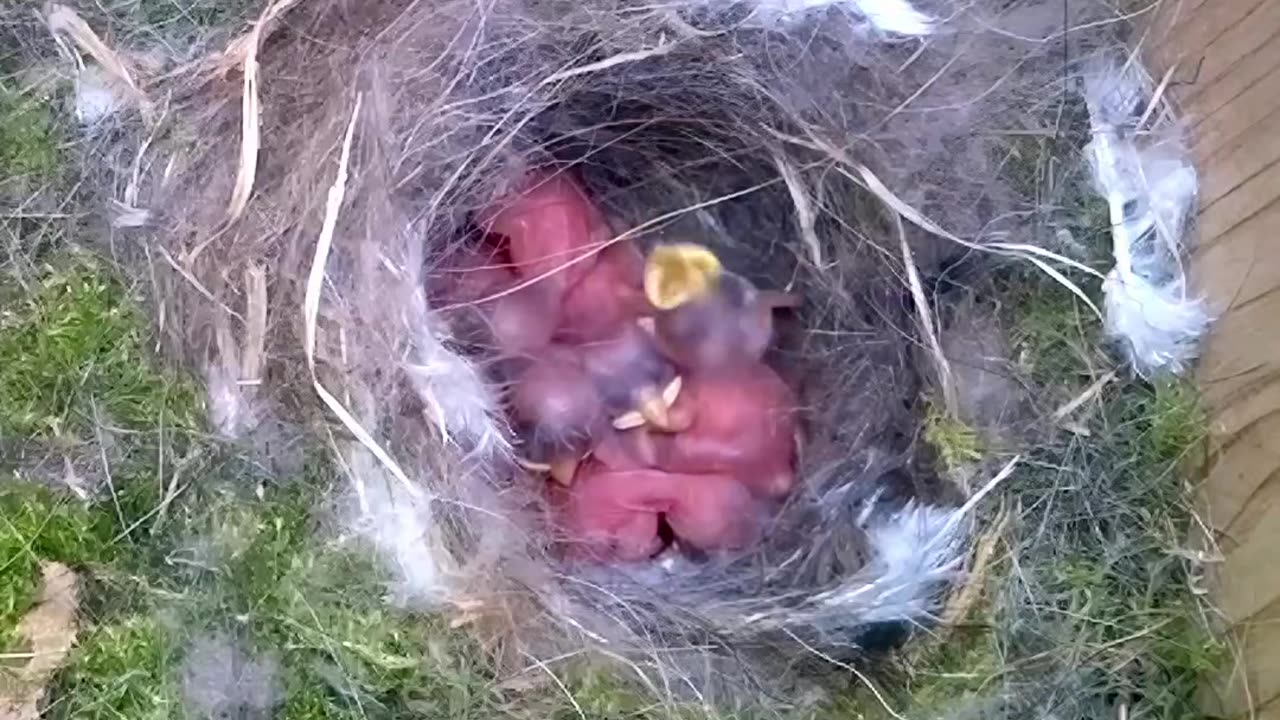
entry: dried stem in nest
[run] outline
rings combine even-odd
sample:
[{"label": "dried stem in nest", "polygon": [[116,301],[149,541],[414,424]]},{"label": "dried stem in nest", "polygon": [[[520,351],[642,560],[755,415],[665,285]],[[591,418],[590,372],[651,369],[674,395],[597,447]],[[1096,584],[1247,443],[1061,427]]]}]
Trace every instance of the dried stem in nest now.
[{"label": "dried stem in nest", "polygon": [[[842,667],[859,661],[858,643],[867,624],[928,620],[960,567],[972,511],[1014,470],[1012,463],[958,508],[943,484],[916,463],[917,396],[930,367],[916,367],[912,346],[926,344],[950,413],[957,405],[928,284],[957,253],[970,251],[1031,262],[1084,297],[1058,267],[1093,272],[1058,251],[1006,238],[1032,227],[1018,194],[994,181],[1000,138],[984,129],[1027,111],[1061,75],[1029,61],[1047,54],[1040,25],[1061,22],[1061,7],[1048,2],[1009,28],[1001,0],[958,4],[937,38],[915,45],[887,40],[835,15],[774,23],[731,7],[699,3],[655,10],[598,1],[562,6],[501,1],[482,10],[463,2],[300,3],[276,0],[233,48],[168,80],[184,134],[156,142],[136,203],[163,219],[165,231],[149,238],[168,322],[187,357],[203,367],[225,326],[239,381],[262,381],[251,395],[264,414],[295,419],[327,442],[355,484],[355,525],[398,573],[409,602],[457,610],[468,627],[495,633],[537,664],[584,647],[621,660],[653,687],[713,698],[750,694],[798,679],[797,647]],[[492,366],[502,359],[465,334],[484,303],[452,302],[443,290],[446,268],[480,236],[474,215],[514,188],[528,167],[572,172],[608,214],[617,232],[602,244],[680,239],[704,242],[760,286],[792,290],[806,300],[793,322],[780,322],[775,362],[798,385],[806,424],[801,490],[778,512],[768,541],[744,554],[623,568],[571,565],[547,550],[561,540],[543,498],[518,465]],[[235,66],[245,74],[238,86],[217,76]],[[899,232],[886,238],[884,206]]]}]

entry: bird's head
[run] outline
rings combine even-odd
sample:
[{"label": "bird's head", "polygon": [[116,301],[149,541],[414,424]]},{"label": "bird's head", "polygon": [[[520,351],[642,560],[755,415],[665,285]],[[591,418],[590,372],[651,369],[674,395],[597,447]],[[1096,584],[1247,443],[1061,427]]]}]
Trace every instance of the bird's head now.
[{"label": "bird's head", "polygon": [[709,295],[717,289],[723,272],[719,259],[705,246],[689,243],[659,245],[651,251],[646,261],[644,271],[644,291],[647,299],[658,311],[671,310]]}]

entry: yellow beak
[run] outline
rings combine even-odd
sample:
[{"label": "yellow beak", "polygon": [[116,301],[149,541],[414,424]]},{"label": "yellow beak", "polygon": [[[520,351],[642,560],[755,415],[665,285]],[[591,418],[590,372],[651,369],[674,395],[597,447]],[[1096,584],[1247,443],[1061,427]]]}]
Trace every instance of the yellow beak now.
[{"label": "yellow beak", "polygon": [[649,302],[658,310],[670,310],[703,296],[714,289],[722,272],[722,267],[718,259],[709,249],[697,244],[684,243],[661,245],[653,249],[646,260],[644,275],[644,291]]}]

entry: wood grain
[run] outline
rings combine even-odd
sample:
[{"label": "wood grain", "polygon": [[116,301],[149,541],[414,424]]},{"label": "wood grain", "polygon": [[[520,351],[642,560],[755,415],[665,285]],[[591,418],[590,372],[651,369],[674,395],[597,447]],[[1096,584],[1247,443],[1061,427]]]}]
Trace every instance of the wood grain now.
[{"label": "wood grain", "polygon": [[1225,560],[1214,571],[1213,598],[1221,610],[1237,653],[1205,687],[1201,701],[1206,716],[1239,719],[1252,716],[1280,720],[1280,0],[1186,0],[1155,10],[1148,38],[1156,76],[1176,64],[1170,94],[1187,115],[1193,152],[1201,177],[1201,206],[1197,225],[1199,246],[1192,259],[1193,285],[1206,294],[1219,317],[1204,348],[1197,377],[1210,421],[1207,454],[1198,486],[1202,516]]}]

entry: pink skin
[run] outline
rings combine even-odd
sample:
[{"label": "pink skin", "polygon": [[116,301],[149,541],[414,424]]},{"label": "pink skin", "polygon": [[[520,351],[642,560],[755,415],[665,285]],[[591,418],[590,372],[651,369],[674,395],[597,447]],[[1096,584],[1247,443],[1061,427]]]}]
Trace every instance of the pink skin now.
[{"label": "pink skin", "polygon": [[730,309],[717,302],[708,302],[689,305],[657,315],[655,319],[655,337],[664,354],[682,367],[696,370],[717,371],[759,362],[768,346],[772,335],[772,311],[761,305],[753,305],[746,308]]},{"label": "pink skin", "polygon": [[732,477],[721,474],[694,475],[670,473],[652,469],[615,469],[593,461],[581,469],[571,488],[563,491],[562,520],[564,527],[578,544],[573,548],[577,553],[596,560],[640,561],[653,556],[663,545],[658,533],[660,515],[665,516],[672,529],[683,542],[707,551],[741,549],[755,541],[760,533],[761,508],[748,491]]},{"label": "pink skin", "polygon": [[485,306],[493,339],[498,349],[509,357],[537,352],[550,344],[560,322],[561,307],[550,286],[542,284],[533,284],[508,291]]},{"label": "pink skin", "polygon": [[759,497],[775,499],[784,497],[794,486],[795,399],[789,387],[766,365],[757,363],[726,372],[696,374],[686,377],[682,392],[670,411],[675,422],[688,428],[673,434],[652,434],[647,439],[649,447],[632,443],[638,455],[648,455],[655,467],[671,472],[694,473],[730,473]]},{"label": "pink skin", "polygon": [[611,236],[606,220],[577,184],[566,173],[531,177],[526,184],[526,189],[505,199],[503,203],[482,215],[482,223],[493,233],[506,237],[512,261],[522,279],[532,279],[548,275],[545,281],[561,292],[581,280],[590,268],[593,260],[585,260],[566,266],[570,262],[588,254],[592,246]]},{"label": "pink skin", "polygon": [[450,302],[477,302],[510,287],[517,280],[511,268],[494,248],[487,245],[474,249],[461,250],[452,254],[445,263],[445,270],[439,276],[442,281],[442,290]]},{"label": "pink skin", "polygon": [[[481,215],[490,232],[504,238],[514,271],[512,280],[537,281],[513,294],[519,297],[499,300],[495,321],[499,344],[505,350],[525,351],[536,346],[535,340],[547,341],[545,325],[554,325],[553,339],[574,344],[601,341],[614,337],[648,307],[641,290],[644,257],[629,241],[606,244],[614,235],[605,218],[569,175],[531,176],[527,189]],[[502,341],[507,338],[515,338],[517,348]]]},{"label": "pink skin", "polygon": [[[677,322],[669,336],[673,349],[691,348],[688,369],[717,369],[685,378],[684,390],[671,412],[683,431],[668,435],[637,431],[617,433],[609,426],[609,415],[628,408],[637,390],[667,382],[673,371],[651,337],[636,327],[634,319],[651,311],[642,293],[643,257],[632,243],[604,244],[613,234],[602,214],[567,175],[535,178],[528,189],[481,217],[493,233],[505,237],[514,272],[479,268],[475,286],[489,293],[547,274],[547,278],[495,300],[488,312],[494,339],[502,353],[519,359],[510,404],[516,418],[534,427],[533,446],[554,454],[592,450],[593,455],[577,472],[570,488],[557,488],[563,524],[582,550],[598,559],[643,560],[660,551],[659,522],[663,516],[681,541],[706,550],[740,549],[758,538],[762,524],[761,498],[781,498],[793,485],[794,399],[785,384],[757,359],[769,337],[769,309],[759,304],[747,310],[713,306],[686,315],[688,328]],[[600,253],[568,267],[563,266],[597,246]],[[730,330],[715,330],[720,319],[734,324]]]},{"label": "pink skin", "polygon": [[486,323],[487,339],[510,358],[549,344],[560,319],[560,301],[548,285],[537,284],[517,288],[518,278],[493,248],[483,246],[478,249],[456,253],[443,276],[443,290],[449,302],[476,304]]},{"label": "pink skin", "polygon": [[595,262],[576,283],[570,286],[563,298],[562,319],[557,336],[571,342],[593,342],[613,337],[621,328],[633,326],[635,319],[650,309],[641,289],[644,258],[633,244],[624,241],[605,247],[598,255]]},{"label": "pink skin", "polygon": [[534,437],[530,439],[535,460],[550,460],[554,456],[571,456],[585,453],[593,439],[609,427],[602,399],[573,349],[546,347],[516,374],[510,401],[515,417],[534,428]]}]

